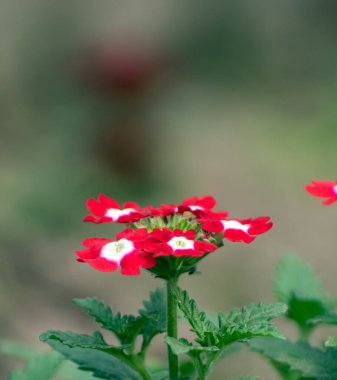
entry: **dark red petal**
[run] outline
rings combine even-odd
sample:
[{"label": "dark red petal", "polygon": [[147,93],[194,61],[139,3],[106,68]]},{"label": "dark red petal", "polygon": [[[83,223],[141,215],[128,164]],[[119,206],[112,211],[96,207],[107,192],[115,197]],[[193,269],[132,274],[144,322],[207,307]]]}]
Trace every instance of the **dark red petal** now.
[{"label": "dark red petal", "polygon": [[110,198],[103,194],[99,194],[98,199],[102,204],[106,206],[106,208],[109,208],[120,209],[120,206],[118,202]]},{"label": "dark red petal", "polygon": [[328,199],[323,202],[323,205],[330,205],[336,202],[337,202],[337,195],[334,197],[332,197]]},{"label": "dark red petal", "polygon": [[312,185],[310,184],[305,186],[307,192],[312,195],[318,197],[329,197],[334,194],[333,193],[333,189],[335,185],[337,184],[332,181],[322,180],[323,181],[312,180]]},{"label": "dark red petal", "polygon": [[180,236],[184,236],[186,239],[191,240],[195,240],[196,236],[196,232],[193,230],[189,230],[185,232],[184,231],[183,235]]},{"label": "dark red petal", "polygon": [[168,244],[162,243],[160,243],[153,247],[153,251],[154,257],[161,256],[168,256],[173,254],[173,250]]},{"label": "dark red petal", "polygon": [[176,209],[179,208],[175,205],[167,204],[161,204],[159,210],[161,216],[166,217],[164,216],[169,216],[174,214],[179,211]]},{"label": "dark red petal", "polygon": [[162,242],[166,242],[170,240],[173,236],[173,234],[168,228],[164,227],[163,229],[159,229],[155,228],[152,233],[152,236]]},{"label": "dark red petal", "polygon": [[155,266],[156,265],[156,261],[152,254],[145,252],[137,252],[137,256],[141,266],[144,268],[151,268]]},{"label": "dark red petal", "polygon": [[218,247],[214,244],[207,242],[199,241],[195,241],[195,249],[203,254],[210,252],[214,252]]},{"label": "dark red petal", "polygon": [[207,195],[199,199],[197,205],[204,208],[208,210],[211,210],[216,205],[216,201],[215,198],[209,195]]},{"label": "dark red petal", "polygon": [[116,222],[121,223],[132,223],[137,221],[145,217],[147,217],[146,216],[137,211],[138,212],[130,212],[130,214],[126,215],[122,215],[117,218],[116,221]]},{"label": "dark red petal", "polygon": [[138,275],[141,273],[139,268],[141,264],[136,254],[134,252],[123,257],[120,264],[121,266],[121,273],[124,275]]},{"label": "dark red petal", "polygon": [[269,217],[262,217],[254,219],[253,219],[250,224],[250,226],[248,230],[248,233],[252,235],[256,235],[264,233],[271,229],[273,225],[272,221],[271,223]]},{"label": "dark red petal", "polygon": [[213,221],[209,220],[202,223],[202,227],[204,231],[218,233],[224,231],[224,227],[223,224],[219,221]]},{"label": "dark red petal", "polygon": [[116,239],[117,241],[122,239],[125,238],[129,239],[130,241],[129,237],[135,232],[130,228],[126,228],[126,229],[120,232],[116,235]]},{"label": "dark red petal", "polygon": [[96,259],[99,257],[100,251],[98,250],[85,249],[83,250],[76,250],[75,252],[82,261],[86,261],[87,259],[92,260],[92,259]]},{"label": "dark red petal", "polygon": [[100,258],[98,258],[94,260],[85,260],[87,263],[95,269],[105,272],[113,272],[117,270],[118,268],[118,264],[114,262],[110,261],[109,261],[104,258],[98,257]]},{"label": "dark red petal", "polygon": [[248,244],[252,242],[255,238],[255,237],[250,236],[242,230],[229,229],[224,232],[224,237],[229,240],[233,242],[244,242]]},{"label": "dark red petal", "polygon": [[99,248],[100,248],[106,244],[107,244],[113,241],[113,240],[105,238],[87,238],[85,239],[84,239],[82,244],[86,247]]},{"label": "dark red petal", "polygon": [[195,257],[199,257],[204,255],[204,252],[202,252],[192,249],[176,249],[172,255],[178,257],[184,256]]},{"label": "dark red petal", "polygon": [[89,198],[86,203],[86,205],[89,211],[93,214],[97,216],[102,217],[105,215],[107,208],[106,206],[100,203],[93,198]]},{"label": "dark red petal", "polygon": [[140,211],[140,208],[138,204],[134,202],[126,202],[125,204],[124,202],[123,209],[130,208],[132,208],[138,211],[139,209]]}]

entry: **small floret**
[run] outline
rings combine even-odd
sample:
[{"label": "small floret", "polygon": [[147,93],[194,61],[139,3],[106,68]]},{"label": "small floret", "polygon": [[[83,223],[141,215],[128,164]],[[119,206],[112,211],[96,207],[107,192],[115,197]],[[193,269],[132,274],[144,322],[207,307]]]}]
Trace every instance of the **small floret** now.
[{"label": "small floret", "polygon": [[323,205],[328,205],[332,204],[337,201],[337,181],[335,182],[328,180],[312,180],[312,184],[309,184],[305,186],[306,191],[313,196],[323,198],[327,198],[323,201]]},{"label": "small floret", "polygon": [[218,247],[214,244],[204,241],[196,240],[196,232],[193,230],[183,231],[179,229],[172,231],[167,228],[161,229],[154,229],[152,233],[153,238],[157,239],[157,243],[153,243],[151,248],[154,254],[154,257],[161,256],[170,256],[170,255],[179,257],[183,256],[196,257],[204,256],[203,255],[210,252],[214,252]]},{"label": "small floret", "polygon": [[253,218],[241,220],[237,219],[217,219],[219,220],[205,219],[201,220],[203,229],[208,232],[219,233],[223,233],[225,238],[233,242],[243,242],[248,244],[255,240],[256,236],[266,232],[271,229],[273,224],[267,216]]},{"label": "small floret", "polygon": [[89,215],[84,218],[84,221],[88,222],[92,222],[97,224],[109,222],[126,223],[132,223],[141,219],[146,216],[142,212],[138,204],[134,202],[128,202],[124,203],[122,209],[119,204],[114,200],[108,197],[101,193],[98,197],[98,201],[93,198],[88,199],[87,204],[88,210],[94,215]]},{"label": "small floret", "polygon": [[133,231],[129,228],[119,233],[116,238],[116,242],[110,239],[98,238],[91,238],[83,240],[83,244],[86,249],[75,252],[79,256],[78,261],[82,262],[86,262],[95,269],[106,272],[115,272],[120,266],[122,275],[140,275],[140,267],[147,268],[151,268],[156,265],[156,261],[150,253],[144,250],[146,239],[148,236],[147,230],[143,228]]}]

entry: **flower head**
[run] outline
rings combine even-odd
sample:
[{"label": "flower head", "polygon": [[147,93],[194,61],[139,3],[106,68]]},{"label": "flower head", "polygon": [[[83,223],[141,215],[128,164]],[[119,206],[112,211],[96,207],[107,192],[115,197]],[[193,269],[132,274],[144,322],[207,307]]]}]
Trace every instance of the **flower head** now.
[{"label": "flower head", "polygon": [[186,273],[192,273],[195,269],[198,262],[210,253],[223,246],[223,238],[235,242],[251,243],[257,236],[269,230],[273,226],[269,217],[261,217],[241,220],[237,219],[228,219],[227,211],[213,211],[216,201],[210,194],[200,198],[196,196],[185,199],[180,205],[166,204],[161,204],[159,208],[148,206],[141,208],[137,203],[127,202],[122,207],[114,200],[100,193],[98,200],[91,198],[87,201],[87,206],[92,215],[85,216],[84,220],[96,223],[112,222],[129,224],[130,227],[118,234],[115,240],[100,238],[85,239],[83,243],[85,249],[77,251],[78,261],[86,262],[97,270],[111,272],[121,268],[121,273],[127,275],[140,275],[140,267],[146,268],[156,276],[166,279]]},{"label": "flower head", "polygon": [[312,184],[309,184],[305,186],[306,191],[310,194],[316,197],[325,198],[327,198],[323,201],[323,205],[329,205],[337,201],[337,181],[335,182],[327,180],[312,180]]}]

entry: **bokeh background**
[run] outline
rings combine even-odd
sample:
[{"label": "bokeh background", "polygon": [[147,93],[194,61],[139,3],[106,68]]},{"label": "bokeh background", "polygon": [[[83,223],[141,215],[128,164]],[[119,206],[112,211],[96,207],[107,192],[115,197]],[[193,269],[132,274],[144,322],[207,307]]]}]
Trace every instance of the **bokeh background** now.
[{"label": "bokeh background", "polygon": [[[230,243],[199,265],[201,275],[187,276],[181,282],[206,310],[224,310],[251,302],[273,302],[272,279],[276,264],[285,252],[295,252],[312,264],[330,293],[336,294],[336,208],[323,206],[304,192],[304,184],[313,179],[335,179],[337,158],[337,2],[327,0],[288,0],[164,1],[160,0],[82,1],[1,0],[0,9],[0,201],[0,336],[42,346],[38,341],[39,334],[49,328],[87,332],[95,328],[86,316],[71,303],[73,297],[97,296],[123,312],[135,312],[150,290],[161,284],[147,273],[135,278],[100,272],[75,262],[74,250],[80,248],[82,239],[91,236],[112,236],[119,227],[82,224],[86,199],[102,192],[120,201],[134,200],[142,204],[176,203],[192,195],[213,194],[218,200],[218,208],[229,211],[232,217],[271,215],[276,227],[250,245]],[[269,366],[256,355],[245,351],[223,361],[214,372],[214,380],[247,374],[258,375],[270,380],[277,378]],[[0,358],[0,377],[4,377],[16,363]],[[151,355],[158,359],[165,353],[159,339]],[[285,329],[296,339],[294,328],[284,325]]]}]

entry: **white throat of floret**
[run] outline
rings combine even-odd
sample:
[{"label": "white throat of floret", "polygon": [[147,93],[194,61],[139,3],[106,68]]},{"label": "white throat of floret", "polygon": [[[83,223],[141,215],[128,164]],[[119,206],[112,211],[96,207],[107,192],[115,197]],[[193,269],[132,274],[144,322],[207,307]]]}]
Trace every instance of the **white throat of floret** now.
[{"label": "white throat of floret", "polygon": [[185,237],[175,237],[171,239],[170,239],[167,244],[174,250],[172,251],[179,250],[194,249],[194,241],[186,239]]},{"label": "white throat of floret", "polygon": [[223,224],[224,230],[225,231],[229,229],[240,230],[246,233],[247,233],[250,226],[249,224],[242,224],[241,222],[234,220],[224,220],[220,222]]},{"label": "white throat of floret", "polygon": [[123,238],[118,241],[112,242],[105,245],[102,249],[100,256],[106,259],[106,260],[116,262],[118,265],[124,257],[134,251],[134,246],[133,242]]},{"label": "white throat of floret", "polygon": [[193,205],[195,206],[189,206],[189,207],[191,211],[204,210],[204,208],[199,206]]},{"label": "white throat of floret", "polygon": [[106,211],[105,216],[110,218],[114,221],[115,221],[122,216],[130,215],[132,212],[136,212],[136,210],[132,208],[128,208],[120,210],[120,209],[111,208]]}]

